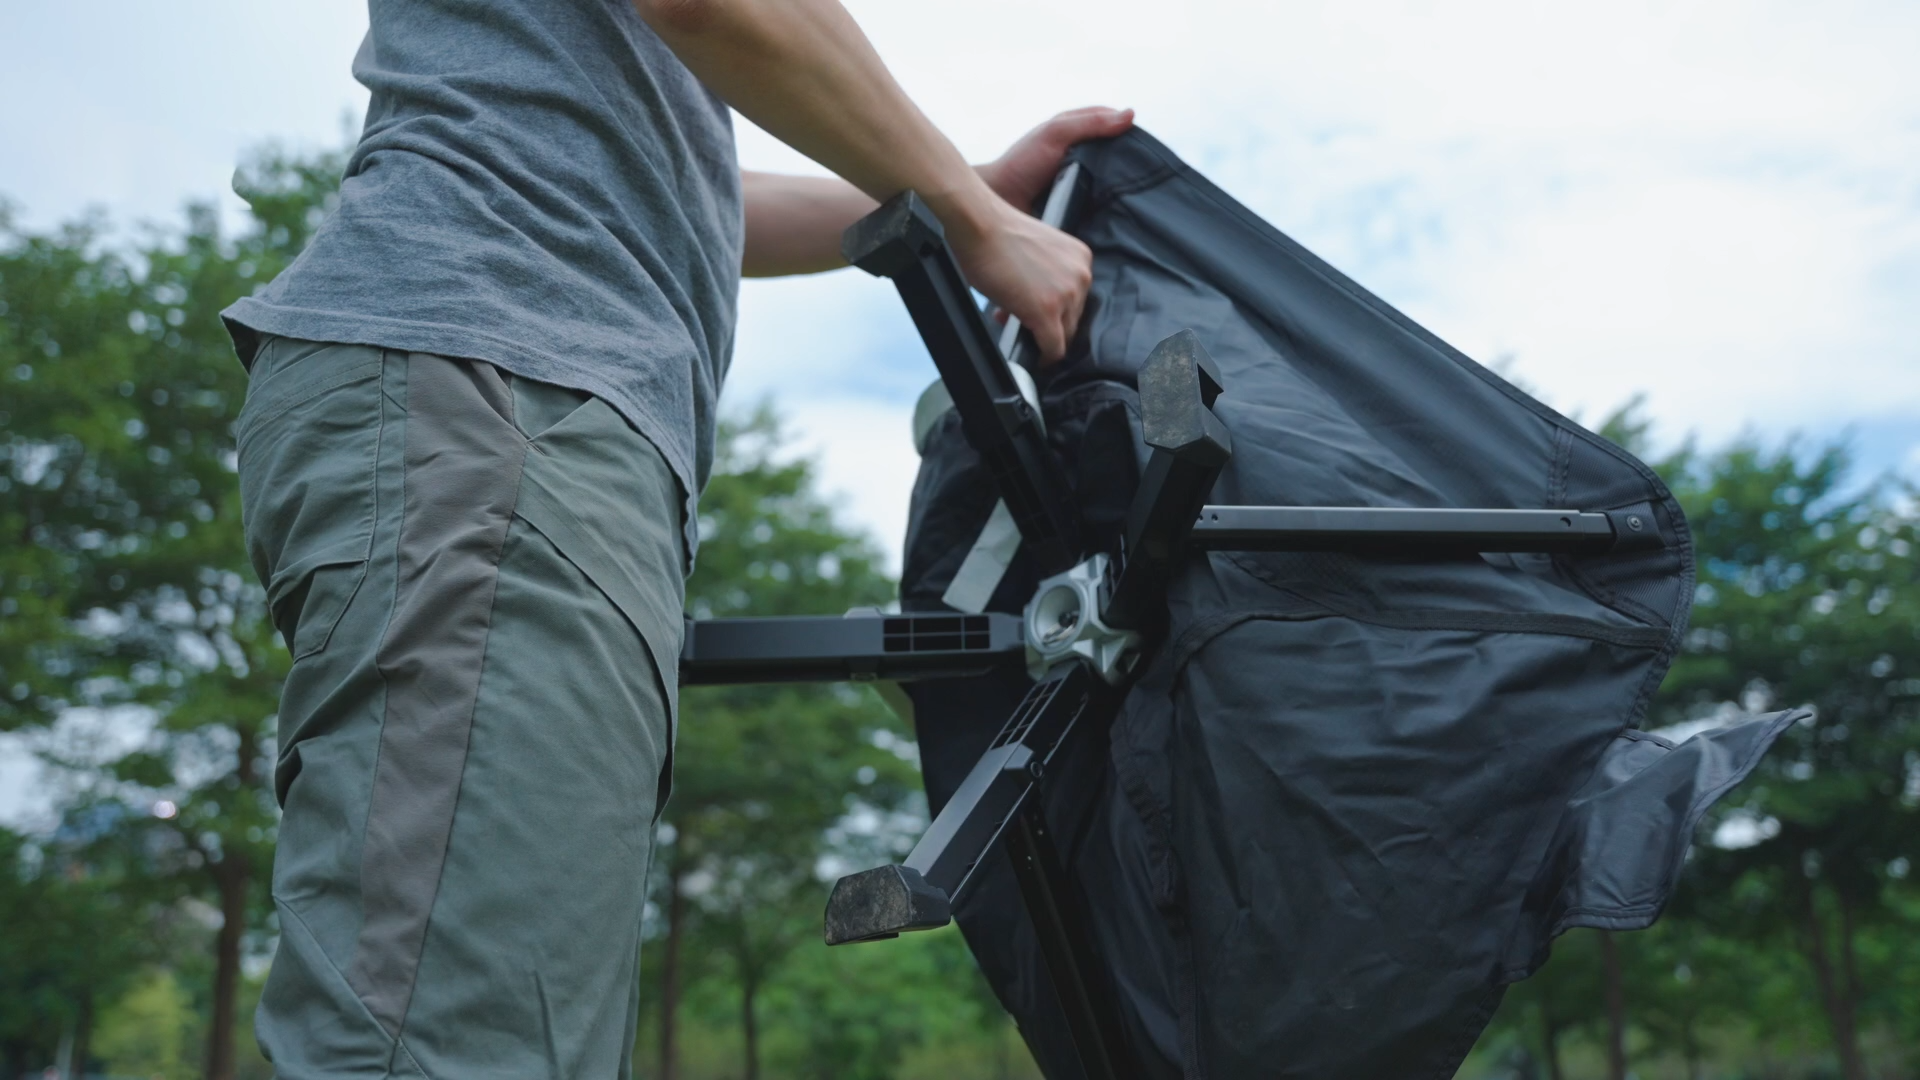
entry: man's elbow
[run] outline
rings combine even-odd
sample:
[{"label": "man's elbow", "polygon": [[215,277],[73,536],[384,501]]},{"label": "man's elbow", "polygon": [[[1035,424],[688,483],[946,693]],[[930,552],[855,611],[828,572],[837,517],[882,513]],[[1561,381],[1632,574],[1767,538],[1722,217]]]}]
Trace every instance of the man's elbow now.
[{"label": "man's elbow", "polygon": [[686,36],[698,34],[710,29],[720,13],[725,0],[632,0],[641,18],[657,32],[672,36]]}]

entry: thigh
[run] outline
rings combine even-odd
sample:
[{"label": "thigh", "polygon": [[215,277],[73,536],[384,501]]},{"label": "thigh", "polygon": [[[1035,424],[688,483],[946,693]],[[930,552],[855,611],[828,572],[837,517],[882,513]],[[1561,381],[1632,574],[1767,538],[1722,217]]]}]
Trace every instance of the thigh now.
[{"label": "thigh", "polygon": [[670,757],[674,659],[678,655],[682,603],[678,491],[658,453],[604,404],[551,386],[514,381],[514,418],[531,436],[493,584],[490,621],[447,845],[400,1038],[407,1054],[428,1075],[487,1077],[611,1077],[625,1075],[632,1046],[640,926],[652,832]]},{"label": "thigh", "polygon": [[494,615],[451,833],[402,1038],[408,1052],[431,1077],[616,1077],[630,1054],[640,928],[658,783],[667,756],[667,704],[644,642],[620,611],[552,541],[521,519],[514,520],[501,557]]},{"label": "thigh", "polygon": [[255,1029],[282,1077],[386,1075],[393,1041],[371,1017],[345,977],[361,923],[360,854],[386,692],[374,658],[388,623],[394,590],[394,542],[400,522],[406,357],[372,348],[271,338],[256,356],[245,407],[236,426],[244,528],[249,553],[268,594],[272,615],[293,657],[279,705],[275,792],[281,808],[271,886],[280,925],[280,942]]},{"label": "thigh", "polygon": [[256,1028],[283,1077],[429,1075],[620,1076],[630,1053],[635,959],[652,821],[667,773],[682,601],[678,490],[659,454],[604,404],[561,388],[514,381],[485,364],[351,347],[275,341],[262,351],[239,434],[248,541],[295,659],[283,694],[278,789],[284,808],[273,883],[283,934]]}]

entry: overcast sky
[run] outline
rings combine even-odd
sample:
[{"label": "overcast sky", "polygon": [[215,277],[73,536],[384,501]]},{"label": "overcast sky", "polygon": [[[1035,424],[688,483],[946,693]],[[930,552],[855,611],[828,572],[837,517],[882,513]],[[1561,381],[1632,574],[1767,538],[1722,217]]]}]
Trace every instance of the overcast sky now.
[{"label": "overcast sky", "polygon": [[[1555,407],[1591,418],[1645,393],[1662,439],[1852,430],[1866,467],[1920,473],[1920,54],[1920,3],[1401,4],[1008,0],[855,0],[852,9],[912,96],[978,161],[1054,110],[1090,103],[1137,107],[1142,124],[1252,208],[1474,357],[1501,362]],[[218,198],[238,217],[228,178],[242,152],[269,139],[311,148],[338,144],[366,101],[347,68],[366,21],[364,5],[343,0],[66,1],[7,5],[0,15],[0,191],[27,226],[42,227],[99,206],[117,223],[174,222],[186,200]],[[934,374],[889,286],[854,271],[815,279],[747,284],[730,397],[734,407],[771,395],[824,464],[826,484],[889,549],[897,550],[914,462],[906,429],[911,400]],[[813,170],[810,164],[743,122],[740,157],[747,167]]]}]

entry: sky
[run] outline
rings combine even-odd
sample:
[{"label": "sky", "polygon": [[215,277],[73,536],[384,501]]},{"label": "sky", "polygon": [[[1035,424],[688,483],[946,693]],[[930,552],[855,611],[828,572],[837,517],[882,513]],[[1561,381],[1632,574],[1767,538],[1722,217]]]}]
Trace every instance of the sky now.
[{"label": "sky", "polygon": [[[848,6],[909,93],[973,160],[986,160],[1047,114],[1086,103],[1134,107],[1148,129],[1251,208],[1476,359],[1499,365],[1561,411],[1593,420],[1640,394],[1663,443],[1850,433],[1865,471],[1920,475],[1920,63],[1920,6],[1912,3],[1622,2],[1598,7],[1525,3],[1297,3],[1016,0],[853,0]],[[268,141],[312,149],[342,144],[367,99],[347,68],[367,21],[363,3],[344,2],[68,0],[6,7],[0,23],[0,189],[22,225],[42,228],[96,208],[124,228],[176,222],[186,201],[216,199],[239,222],[229,177],[242,154]],[[768,398],[789,418],[799,449],[820,459],[825,489],[897,559],[915,461],[908,434],[910,404],[934,373],[889,285],[852,270],[812,278],[746,283],[728,403],[739,409]],[[748,167],[820,173],[818,167],[739,119],[740,161]]]},{"label": "sky", "polygon": [[[1248,206],[1471,356],[1498,365],[1557,409],[1592,420],[1642,395],[1659,441],[1851,437],[1865,475],[1893,471],[1920,480],[1920,63],[1920,3],[1890,2],[1485,3],[982,0],[850,0],[851,10],[908,92],[973,160],[986,160],[1053,111],[1092,103],[1135,107],[1144,126]],[[187,201],[215,200],[236,225],[245,212],[229,185],[237,161],[267,141],[309,150],[343,145],[366,105],[348,65],[367,23],[365,4],[348,0],[68,0],[0,6],[0,196],[29,230],[101,212],[125,235],[178,223]],[[890,286],[855,271],[745,285],[728,406],[774,402],[850,522],[866,529],[897,560],[915,462],[909,435],[910,404],[935,374]],[[739,119],[740,160],[748,168],[823,171]],[[0,744],[0,818],[12,816],[33,772],[17,750]]]}]

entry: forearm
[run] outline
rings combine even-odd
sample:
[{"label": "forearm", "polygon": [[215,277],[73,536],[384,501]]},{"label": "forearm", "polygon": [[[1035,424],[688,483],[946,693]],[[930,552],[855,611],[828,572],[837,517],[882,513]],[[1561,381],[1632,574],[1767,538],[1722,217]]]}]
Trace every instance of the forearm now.
[{"label": "forearm", "polygon": [[876,207],[875,200],[847,182],[836,178],[789,175],[742,171],[742,186],[746,220],[743,273],[751,278],[822,272],[846,265],[840,253],[840,239],[846,228]]},{"label": "forearm", "polygon": [[[836,0],[633,0],[642,17],[704,83],[760,127],[843,177],[871,199],[882,200],[909,187],[919,193],[951,232],[982,230],[996,212],[995,197],[954,146],[925,118],[897,85],[861,31]],[[775,200],[819,201],[837,210],[851,205],[825,189],[783,183],[761,193]],[[818,245],[796,232],[793,246],[776,246],[776,258],[794,258],[814,266]]]}]

